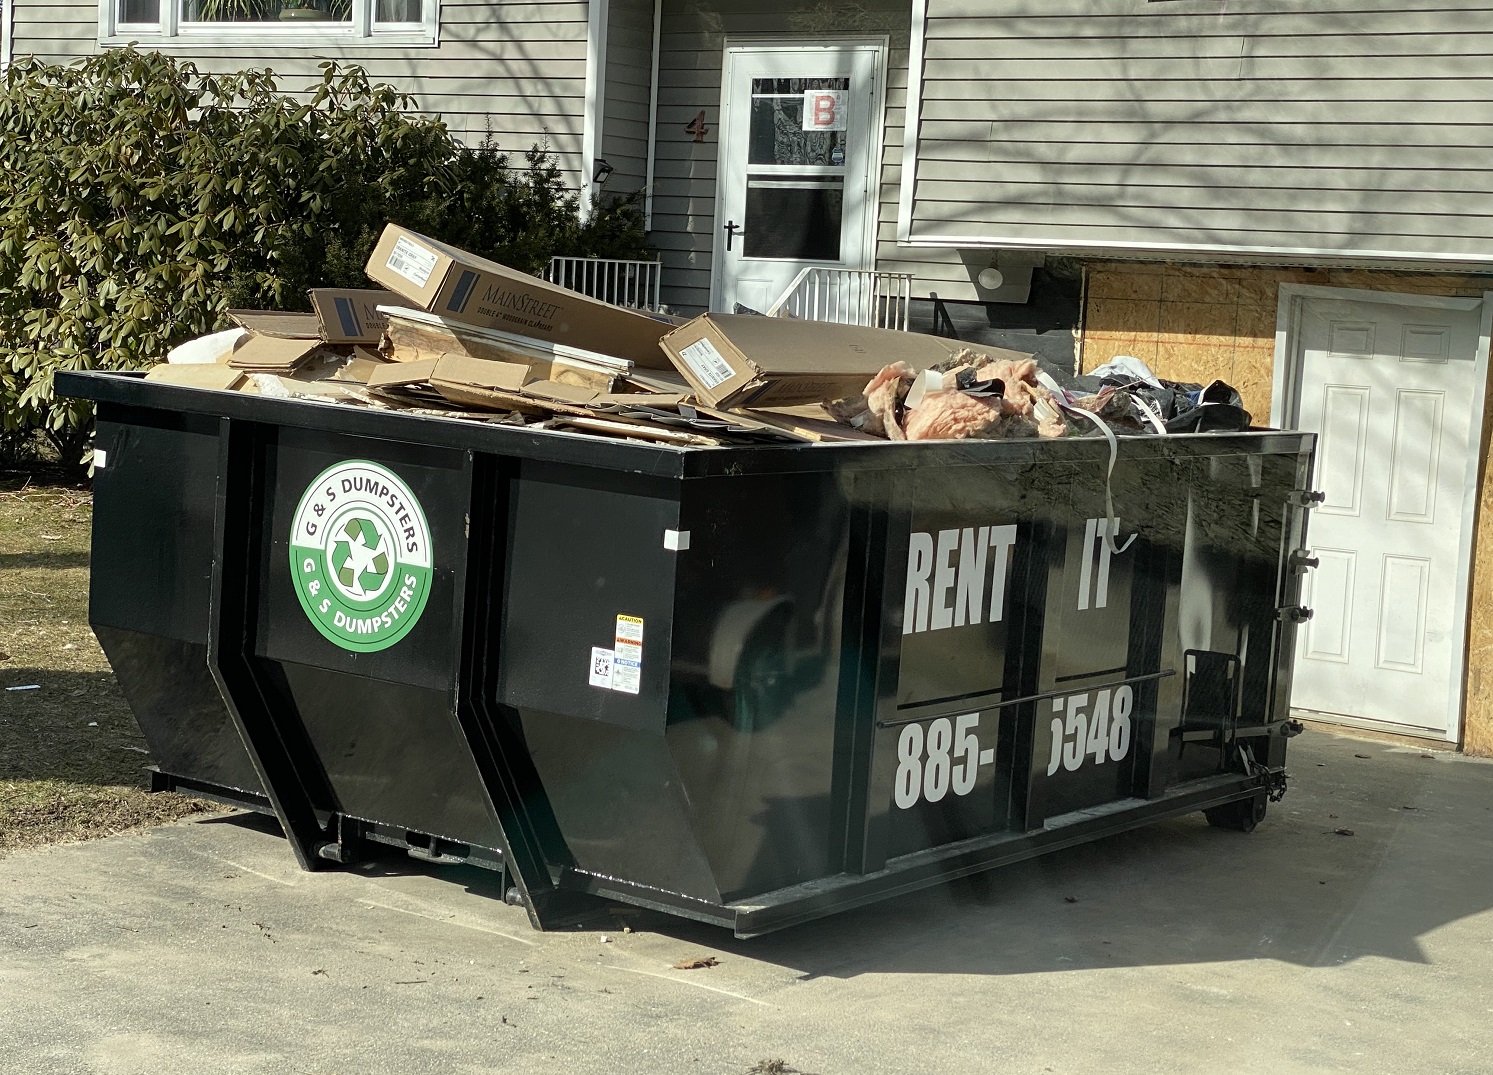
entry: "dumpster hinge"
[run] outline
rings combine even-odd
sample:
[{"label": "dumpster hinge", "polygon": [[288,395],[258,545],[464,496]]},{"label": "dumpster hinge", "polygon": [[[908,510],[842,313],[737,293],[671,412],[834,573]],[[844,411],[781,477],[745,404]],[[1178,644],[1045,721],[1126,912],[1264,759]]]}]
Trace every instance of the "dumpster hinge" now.
[{"label": "dumpster hinge", "polygon": [[346,865],[356,862],[364,856],[361,846],[364,839],[361,823],[355,819],[339,814],[334,814],[328,823],[327,834],[335,838],[316,845],[315,851],[318,858]]}]

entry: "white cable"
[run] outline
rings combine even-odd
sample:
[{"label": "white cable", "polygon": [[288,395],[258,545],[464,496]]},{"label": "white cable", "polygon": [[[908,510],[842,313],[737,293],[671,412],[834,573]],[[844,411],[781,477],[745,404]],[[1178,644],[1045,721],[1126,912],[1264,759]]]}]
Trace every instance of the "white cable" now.
[{"label": "white cable", "polygon": [[1072,414],[1081,415],[1095,424],[1106,438],[1109,448],[1109,458],[1106,473],[1106,485],[1105,489],[1107,514],[1104,539],[1111,555],[1116,556],[1126,551],[1138,536],[1138,532],[1131,535],[1123,545],[1116,547],[1115,536],[1118,529],[1118,521],[1113,505],[1111,480],[1118,453],[1117,439],[1110,426],[1095,413],[1079,408],[1066,406],[1062,408]]}]

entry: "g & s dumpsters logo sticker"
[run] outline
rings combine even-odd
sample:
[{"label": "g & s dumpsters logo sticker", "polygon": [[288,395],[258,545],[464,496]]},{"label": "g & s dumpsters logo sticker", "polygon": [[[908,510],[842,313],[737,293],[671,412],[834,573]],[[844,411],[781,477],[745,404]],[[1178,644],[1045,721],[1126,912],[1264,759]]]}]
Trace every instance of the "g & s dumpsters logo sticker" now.
[{"label": "g & s dumpsters logo sticker", "polygon": [[308,486],[296,509],[290,543],[290,556],[294,586],[301,605],[315,627],[331,642],[351,652],[372,652],[387,649],[406,636],[418,620],[430,594],[432,555],[429,529],[421,507],[408,486],[387,468],[368,460],[349,460],[327,469]]}]

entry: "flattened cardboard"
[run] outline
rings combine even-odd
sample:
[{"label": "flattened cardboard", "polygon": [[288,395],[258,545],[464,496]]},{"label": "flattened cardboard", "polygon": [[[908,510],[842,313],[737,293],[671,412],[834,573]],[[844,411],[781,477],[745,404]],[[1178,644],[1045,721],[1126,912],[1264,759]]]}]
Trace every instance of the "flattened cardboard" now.
[{"label": "flattened cardboard", "polygon": [[378,345],[389,319],[377,307],[394,302],[396,297],[390,291],[379,289],[344,289],[320,288],[309,292],[322,339],[329,343],[342,344],[348,343]]},{"label": "flattened cardboard", "polygon": [[337,380],[362,384],[367,384],[371,376],[379,369],[390,364],[375,352],[362,347],[355,347],[353,354],[343,366],[331,376]]},{"label": "flattened cardboard", "polygon": [[236,369],[260,372],[289,373],[311,356],[321,345],[320,337],[308,338],[280,337],[256,334],[251,336],[226,357],[228,366]]},{"label": "flattened cardboard", "polygon": [[530,371],[525,364],[500,362],[474,358],[465,355],[447,354],[438,359],[429,379],[432,385],[438,388],[445,384],[509,391],[516,391],[523,387]]},{"label": "flattened cardboard", "polygon": [[600,394],[596,390],[551,380],[536,380],[522,386],[524,394],[562,402],[581,404],[594,403]]},{"label": "flattened cardboard", "polygon": [[738,428],[746,428],[756,432],[780,435],[781,439],[810,442],[814,439],[794,430],[780,427],[762,419],[760,415],[752,412],[736,411],[727,412],[704,406],[696,406],[697,411],[701,414],[725,421]]},{"label": "flattened cardboard", "polygon": [[655,392],[617,393],[599,393],[591,402],[593,406],[601,407],[614,406],[632,406],[676,408],[687,399],[687,395],[682,393]]},{"label": "flattened cardboard", "polygon": [[438,359],[431,359],[419,362],[403,363],[390,363],[375,370],[370,374],[367,384],[369,388],[393,388],[414,385],[428,384],[430,377],[434,372]]},{"label": "flattened cardboard", "polygon": [[744,412],[751,417],[804,439],[815,442],[886,442],[886,438],[873,435],[834,420],[824,411],[823,407],[816,404],[789,408],[775,409],[751,410]]},{"label": "flattened cardboard", "polygon": [[230,310],[226,313],[235,323],[258,335],[286,339],[304,339],[317,340],[321,338],[321,327],[316,315],[311,313],[274,311],[242,310]]},{"label": "flattened cardboard", "polygon": [[716,407],[768,407],[820,402],[856,393],[884,366],[901,360],[917,370],[947,359],[951,352],[949,341],[921,334],[760,316],[706,313],[666,335],[660,345],[703,403]]},{"label": "flattened cardboard", "polygon": [[556,426],[570,426],[578,429],[624,437],[678,445],[705,446],[715,446],[721,443],[718,439],[664,428],[654,425],[611,418],[602,418],[594,416],[562,416],[554,420]]},{"label": "flattened cardboard", "polygon": [[244,372],[223,364],[215,363],[161,364],[151,368],[145,376],[146,380],[181,386],[228,391],[235,389],[244,378]]},{"label": "flattened cardboard", "polygon": [[633,371],[625,378],[628,382],[650,391],[688,393],[692,391],[690,383],[673,368],[667,371]]},{"label": "flattened cardboard", "polygon": [[474,325],[488,327],[616,356],[650,368],[669,368],[659,349],[658,340],[671,326],[644,314],[604,303],[442,243],[391,223],[387,225],[365,269],[368,276],[420,309]]}]

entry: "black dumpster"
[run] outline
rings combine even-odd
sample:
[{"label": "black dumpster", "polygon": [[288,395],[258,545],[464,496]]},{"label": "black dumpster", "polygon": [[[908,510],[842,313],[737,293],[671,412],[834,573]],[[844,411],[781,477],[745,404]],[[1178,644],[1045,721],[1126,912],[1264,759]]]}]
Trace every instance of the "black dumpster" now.
[{"label": "black dumpster", "polygon": [[275,813],[303,867],[353,860],[373,842],[502,871],[537,928],[558,924],[603,896],[757,934],[1174,815],[1205,810],[1214,823],[1249,830],[1284,788],[1289,693],[1309,491],[1312,437],[1285,432],[1120,438],[1115,456],[1104,439],[674,449],[460,420],[151,384],[129,374],[59,374],[60,391],[99,402],[91,620],[158,763],[155,784]]}]

